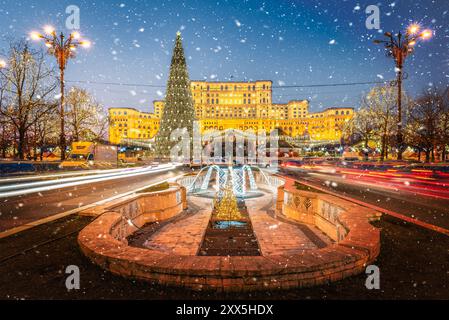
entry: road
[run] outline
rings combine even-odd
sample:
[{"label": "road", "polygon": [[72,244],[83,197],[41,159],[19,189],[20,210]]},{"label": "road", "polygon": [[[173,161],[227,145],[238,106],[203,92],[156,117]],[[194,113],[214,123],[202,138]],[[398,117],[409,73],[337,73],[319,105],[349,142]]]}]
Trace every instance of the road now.
[{"label": "road", "polygon": [[105,175],[98,174],[80,177],[74,177],[54,179],[49,181],[47,177],[31,181],[10,181],[10,184],[0,184],[4,188],[0,194],[0,232],[44,218],[78,208],[124,193],[177,176],[184,173],[184,168],[165,168],[161,170],[149,170],[125,171],[120,174],[116,172]]},{"label": "road", "polygon": [[449,229],[449,200],[424,195],[402,189],[393,188],[387,185],[380,183],[376,184],[370,183],[365,184],[361,181],[354,182],[353,180],[345,179],[342,175],[319,172],[312,170],[303,170],[292,168],[287,168],[282,170],[281,174],[325,189],[341,195],[386,209],[442,228]]}]

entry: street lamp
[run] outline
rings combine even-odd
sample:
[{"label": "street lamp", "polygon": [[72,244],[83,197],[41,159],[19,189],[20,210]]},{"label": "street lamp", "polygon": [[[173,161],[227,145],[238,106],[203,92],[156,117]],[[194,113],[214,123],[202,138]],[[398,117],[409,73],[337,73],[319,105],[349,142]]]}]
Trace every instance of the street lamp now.
[{"label": "street lamp", "polygon": [[65,159],[66,142],[65,135],[65,117],[64,77],[65,69],[70,58],[74,58],[77,47],[82,46],[80,47],[88,48],[91,46],[91,42],[87,40],[81,40],[80,32],[74,31],[66,38],[62,32],[58,36],[55,29],[51,26],[46,26],[43,28],[44,34],[35,31],[31,32],[30,36],[32,40],[43,40],[48,49],[48,53],[56,58],[60,72],[60,87],[61,91],[60,106],[60,113],[61,131],[60,138],[61,160]]},{"label": "street lamp", "polygon": [[386,49],[388,57],[392,57],[394,59],[396,66],[397,78],[395,82],[395,86],[397,83],[398,91],[397,103],[398,111],[397,136],[398,154],[397,159],[402,160],[403,137],[402,130],[402,91],[403,69],[403,65],[408,55],[413,53],[416,44],[418,40],[426,40],[431,38],[433,34],[433,31],[428,29],[420,31],[421,27],[417,24],[410,24],[404,36],[400,31],[396,36],[389,32],[384,33],[388,40],[374,40],[374,43],[384,45]]},{"label": "street lamp", "polygon": [[0,69],[6,68],[7,64],[5,60],[0,59]]}]

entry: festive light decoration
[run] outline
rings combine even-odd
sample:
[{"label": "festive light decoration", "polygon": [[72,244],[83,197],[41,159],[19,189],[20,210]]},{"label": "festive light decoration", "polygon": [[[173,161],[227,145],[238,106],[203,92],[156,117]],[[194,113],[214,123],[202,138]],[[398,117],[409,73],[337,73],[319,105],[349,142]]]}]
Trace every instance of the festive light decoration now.
[{"label": "festive light decoration", "polygon": [[[244,197],[247,195],[247,191],[254,191],[258,189],[252,170],[250,166],[246,165],[240,168],[234,168],[230,166],[226,169],[221,168],[217,165],[213,165],[208,168],[206,175],[205,175],[200,188],[201,191],[206,191],[209,187],[213,172],[215,171],[216,174],[215,179],[215,188],[220,196],[223,192],[223,188],[227,185],[229,180],[231,180],[234,194],[239,197]],[[202,173],[200,171],[199,175]]]},{"label": "festive light decoration", "polygon": [[220,197],[218,192],[214,202],[214,206],[217,212],[216,217],[218,220],[231,221],[242,220],[243,218],[238,207],[236,195],[234,194],[233,189],[232,183],[229,179],[228,182],[223,189],[223,193]]},{"label": "festive light decoration", "polygon": [[170,71],[167,87],[165,105],[160,123],[160,128],[156,137],[156,152],[158,156],[165,157],[170,156],[170,150],[178,141],[170,141],[170,134],[177,129],[186,129],[191,138],[193,135],[193,123],[195,119],[194,103],[191,92],[188,72],[182,44],[181,33],[178,32],[171,62]]}]

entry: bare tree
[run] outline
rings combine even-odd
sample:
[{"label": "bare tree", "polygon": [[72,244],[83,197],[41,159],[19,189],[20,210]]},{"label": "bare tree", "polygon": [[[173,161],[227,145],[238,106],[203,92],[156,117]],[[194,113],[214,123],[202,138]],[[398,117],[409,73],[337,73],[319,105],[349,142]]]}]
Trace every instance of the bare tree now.
[{"label": "bare tree", "polygon": [[[6,159],[7,153],[7,148],[11,145],[13,141],[12,139],[13,135],[11,131],[10,124],[8,120],[4,115],[0,113],[0,143],[1,157]],[[0,77],[0,108],[6,104],[6,98],[5,94],[6,90],[5,84],[4,86],[5,81],[4,77]]]},{"label": "bare tree", "polygon": [[[45,149],[50,145],[58,145],[59,141],[59,123],[60,119],[58,114],[53,112],[47,114],[34,123],[33,128],[36,149],[39,148],[39,157],[42,162],[43,159],[43,154]],[[37,158],[37,154],[35,151],[35,158]]]},{"label": "bare tree", "polygon": [[441,157],[442,161],[446,161],[447,155],[447,149],[449,146],[449,88],[448,86],[443,94],[442,99],[442,112],[439,123],[440,133],[440,138],[442,150],[442,155]]},{"label": "bare tree", "polygon": [[435,153],[439,145],[442,145],[444,149],[448,143],[444,138],[445,130],[446,132],[448,126],[446,116],[448,111],[444,101],[444,96],[442,92],[436,89],[428,90],[420,97],[414,103],[410,113],[410,119],[408,127],[409,140],[417,147],[425,152],[426,155],[425,162],[435,161]]},{"label": "bare tree", "polygon": [[394,136],[396,125],[395,119],[397,119],[396,112],[397,89],[394,87],[386,85],[388,86],[378,86],[373,88],[367,96],[363,98],[361,108],[366,110],[367,114],[371,117],[371,121],[374,129],[373,132],[373,136],[379,140],[381,144],[381,159],[382,161],[388,158],[388,148],[390,144],[392,135]]},{"label": "bare tree", "polygon": [[2,78],[3,95],[0,107],[0,114],[11,123],[17,133],[17,154],[19,159],[24,159],[25,151],[27,143],[26,138],[29,130],[33,125],[37,121],[51,111],[56,107],[56,103],[49,103],[50,97],[54,92],[56,85],[53,70],[47,67],[44,62],[44,55],[42,51],[35,51],[30,49],[27,42],[23,41],[10,43],[8,64],[8,68],[0,70],[0,74]]},{"label": "bare tree", "polygon": [[67,130],[72,141],[78,141],[82,140],[87,141],[92,141],[99,140],[105,137],[108,121],[103,108],[91,95],[87,90],[77,87],[73,87],[69,92],[67,96],[66,103],[67,108],[66,112],[67,118],[66,123],[68,127]]},{"label": "bare tree", "polygon": [[6,158],[8,153],[8,149],[12,146],[13,146],[14,140],[14,131],[8,120],[2,115],[0,113],[0,157],[2,158]]},{"label": "bare tree", "polygon": [[368,150],[368,144],[371,139],[373,139],[375,130],[375,123],[373,120],[373,115],[370,109],[363,107],[368,104],[362,102],[362,107],[348,123],[345,129],[346,134],[355,136],[361,140],[364,144],[364,148]]}]

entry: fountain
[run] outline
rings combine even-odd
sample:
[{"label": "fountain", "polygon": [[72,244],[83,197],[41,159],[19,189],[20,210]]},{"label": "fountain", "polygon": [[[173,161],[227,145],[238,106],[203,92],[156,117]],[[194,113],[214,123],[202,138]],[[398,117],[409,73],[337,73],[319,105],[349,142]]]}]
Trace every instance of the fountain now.
[{"label": "fountain", "polygon": [[246,198],[260,195],[256,182],[252,168],[248,165],[238,166],[233,166],[221,167],[217,165],[211,165],[201,170],[187,189],[189,193],[197,195],[210,196],[216,192],[221,196],[225,186],[229,183],[232,187],[232,190],[235,196],[239,198]]},{"label": "fountain", "polygon": [[[94,263],[118,275],[176,287],[223,292],[264,291],[271,290],[294,289],[324,284],[364,272],[367,265],[372,264],[380,252],[380,232],[368,222],[379,215],[374,210],[322,193],[298,190],[292,182],[247,166],[213,166],[202,169],[198,175],[187,175],[179,179],[166,190],[131,195],[87,210],[83,213],[100,216],[80,232],[78,239],[82,252]],[[209,200],[200,197],[216,199],[211,213]],[[263,199],[251,200],[255,193],[263,194]]]}]

